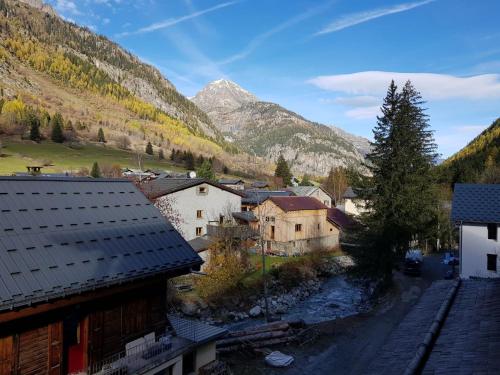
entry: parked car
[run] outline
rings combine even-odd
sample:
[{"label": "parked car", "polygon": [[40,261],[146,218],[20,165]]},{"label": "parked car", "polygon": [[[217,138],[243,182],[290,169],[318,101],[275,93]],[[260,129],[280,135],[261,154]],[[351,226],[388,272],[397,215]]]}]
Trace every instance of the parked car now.
[{"label": "parked car", "polygon": [[423,255],[421,250],[417,249],[411,249],[407,251],[405,256],[404,271],[405,274],[419,276],[421,273],[421,268],[423,261]]},{"label": "parked car", "polygon": [[457,258],[453,252],[445,252],[444,256],[443,257],[443,264],[448,265],[458,265],[459,263],[458,256]]}]

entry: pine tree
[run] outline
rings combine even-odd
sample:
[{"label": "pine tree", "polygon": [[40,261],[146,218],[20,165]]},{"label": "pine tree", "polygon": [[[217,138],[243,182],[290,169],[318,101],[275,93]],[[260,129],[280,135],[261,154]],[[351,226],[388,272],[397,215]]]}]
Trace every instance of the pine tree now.
[{"label": "pine tree", "polygon": [[410,241],[423,238],[431,220],[435,217],[435,202],[431,170],[436,148],[420,94],[419,94],[408,81],[399,93],[396,85],[391,82],[381,109],[382,115],[377,118],[377,124],[374,130],[374,140],[371,151],[367,156],[369,169],[373,177],[365,178],[357,191],[358,195],[367,202],[368,211],[360,217],[365,229],[361,235],[364,245],[360,247],[357,263],[389,279],[394,261],[403,255],[410,245]]},{"label": "pine tree", "polygon": [[103,129],[100,127],[98,131],[97,137],[97,141],[101,143],[106,143],[105,135],[104,134]]},{"label": "pine tree", "polygon": [[158,159],[160,160],[164,160],[164,154],[163,149],[160,148],[158,154]]},{"label": "pine tree", "polygon": [[153,155],[153,148],[151,142],[148,142],[146,146],[145,152],[149,155]]},{"label": "pine tree", "polygon": [[212,164],[207,160],[204,160],[204,161],[201,166],[197,169],[197,177],[204,178],[211,181],[215,181],[216,177],[214,172],[212,168]]},{"label": "pine tree", "polygon": [[194,170],[195,168],[195,161],[194,156],[191,151],[185,153],[185,157],[184,162],[185,160],[185,165],[186,169],[190,170]]},{"label": "pine tree", "polygon": [[173,148],[171,152],[170,159],[171,161],[175,161],[176,157],[176,150]]},{"label": "pine tree", "polygon": [[97,162],[94,162],[90,173],[90,176],[94,178],[100,178],[101,176],[101,172],[99,166]]},{"label": "pine tree", "polygon": [[287,186],[291,185],[291,181],[292,175],[290,171],[289,167],[286,161],[282,155],[280,154],[276,164],[275,176],[277,177],[281,177],[283,179],[283,183],[286,187]]},{"label": "pine tree", "polygon": [[40,121],[38,117],[33,113],[29,113],[28,115],[28,119],[30,126],[30,139],[33,141],[38,142],[41,140],[40,127]]},{"label": "pine tree", "polygon": [[308,175],[306,174],[305,173],[300,183],[298,184],[301,186],[313,186],[312,182],[310,180]]},{"label": "pine tree", "polygon": [[64,121],[60,113],[56,113],[51,119],[51,128],[52,126],[51,137],[52,141],[58,143],[63,143],[64,141],[63,126]]}]

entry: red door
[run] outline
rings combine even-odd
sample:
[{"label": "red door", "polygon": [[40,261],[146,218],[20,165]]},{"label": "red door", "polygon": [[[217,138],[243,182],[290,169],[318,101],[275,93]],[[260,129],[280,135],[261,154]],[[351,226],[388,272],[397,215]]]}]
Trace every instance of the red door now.
[{"label": "red door", "polygon": [[86,372],[87,362],[87,349],[88,339],[87,341],[86,319],[79,320],[76,325],[70,323],[66,328],[71,332],[65,332],[65,336],[68,338],[67,349],[66,351],[67,355],[67,374]]}]

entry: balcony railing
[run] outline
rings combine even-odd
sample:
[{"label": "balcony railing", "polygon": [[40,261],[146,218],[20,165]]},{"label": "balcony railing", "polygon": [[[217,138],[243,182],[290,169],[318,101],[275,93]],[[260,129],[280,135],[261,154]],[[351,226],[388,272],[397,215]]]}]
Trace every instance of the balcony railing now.
[{"label": "balcony railing", "polygon": [[162,364],[180,354],[192,344],[189,340],[167,334],[158,337],[154,340],[147,340],[128,349],[107,358],[102,361],[93,364],[89,369],[87,374],[92,375],[127,375],[139,373]]}]

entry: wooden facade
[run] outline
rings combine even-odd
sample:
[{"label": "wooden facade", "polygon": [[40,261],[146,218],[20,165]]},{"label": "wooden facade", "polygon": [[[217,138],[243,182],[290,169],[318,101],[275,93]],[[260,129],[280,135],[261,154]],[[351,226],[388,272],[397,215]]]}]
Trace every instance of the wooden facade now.
[{"label": "wooden facade", "polygon": [[115,287],[112,297],[91,299],[86,302],[59,308],[10,322],[1,326],[0,349],[0,375],[32,375],[47,374],[54,375],[85,372],[90,365],[101,361],[110,356],[123,351],[127,343],[152,332],[157,335],[164,333],[167,326],[166,309],[166,278],[152,280],[147,283],[142,283],[140,287],[124,290],[120,287]]}]

